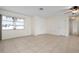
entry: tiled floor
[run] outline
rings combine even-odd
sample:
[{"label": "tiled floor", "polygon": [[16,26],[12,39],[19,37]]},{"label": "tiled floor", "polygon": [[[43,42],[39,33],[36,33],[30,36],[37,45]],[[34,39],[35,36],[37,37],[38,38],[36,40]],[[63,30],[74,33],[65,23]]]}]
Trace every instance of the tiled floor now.
[{"label": "tiled floor", "polygon": [[11,39],[0,41],[0,52],[6,53],[4,52],[13,53],[18,53],[16,52],[21,53],[52,53],[55,52],[53,53],[57,52],[55,53],[59,52],[57,53],[61,52],[59,53],[68,52],[72,52],[70,53],[77,52],[78,54],[79,50],[79,37],[77,36],[71,36],[67,37],[61,36],[47,35],[41,35],[37,36],[28,36],[14,39]]}]

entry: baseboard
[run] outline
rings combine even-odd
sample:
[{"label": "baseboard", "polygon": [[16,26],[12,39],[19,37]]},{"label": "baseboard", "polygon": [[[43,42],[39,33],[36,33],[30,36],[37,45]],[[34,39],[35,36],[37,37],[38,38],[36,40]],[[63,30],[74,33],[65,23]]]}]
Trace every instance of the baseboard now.
[{"label": "baseboard", "polygon": [[13,39],[25,37],[31,36],[35,36],[33,35],[27,35],[25,36],[16,37],[12,38],[3,39],[1,40],[6,40]]},{"label": "baseboard", "polygon": [[[33,35],[29,35],[17,37],[11,38],[7,38],[9,39],[13,39],[25,37],[32,36],[36,36],[45,35],[49,35],[60,36],[67,37],[64,35],[59,35],[53,34],[49,34],[45,33],[47,34],[43,34]],[[1,39],[4,40],[8,40],[6,39]]]}]

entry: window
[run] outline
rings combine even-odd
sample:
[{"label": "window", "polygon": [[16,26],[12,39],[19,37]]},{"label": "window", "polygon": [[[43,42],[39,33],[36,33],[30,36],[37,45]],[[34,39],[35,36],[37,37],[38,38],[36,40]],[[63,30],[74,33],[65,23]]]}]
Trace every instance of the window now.
[{"label": "window", "polygon": [[16,25],[16,29],[24,29],[24,21],[25,20],[21,19],[18,18],[15,23]]},{"label": "window", "polygon": [[12,17],[4,16],[2,16],[2,28],[3,30],[8,29],[13,29],[13,21]]},{"label": "window", "polygon": [[13,29],[24,29],[24,19],[18,18],[7,16],[2,16],[2,30],[6,30]]}]

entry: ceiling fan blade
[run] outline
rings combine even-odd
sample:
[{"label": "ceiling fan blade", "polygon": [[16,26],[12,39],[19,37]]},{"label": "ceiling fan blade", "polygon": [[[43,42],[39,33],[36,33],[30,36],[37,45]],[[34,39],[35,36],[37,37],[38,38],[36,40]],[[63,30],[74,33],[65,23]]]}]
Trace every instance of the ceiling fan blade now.
[{"label": "ceiling fan blade", "polygon": [[64,14],[71,13],[72,13],[72,10],[68,10],[64,12]]}]

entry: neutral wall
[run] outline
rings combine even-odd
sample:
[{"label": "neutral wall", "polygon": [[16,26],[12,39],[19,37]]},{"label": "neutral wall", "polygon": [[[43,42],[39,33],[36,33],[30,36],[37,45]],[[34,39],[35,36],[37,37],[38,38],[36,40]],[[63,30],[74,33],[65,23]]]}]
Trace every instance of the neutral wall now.
[{"label": "neutral wall", "polygon": [[46,19],[43,17],[34,16],[33,18],[32,16],[32,20],[33,24],[32,22],[32,27],[33,33],[32,31],[33,35],[45,34],[49,34],[47,32],[47,28],[46,24],[47,26]]},{"label": "neutral wall", "polygon": [[25,25],[23,30],[5,30],[7,31],[3,30],[2,33],[2,38],[3,40],[6,39],[14,38],[24,36],[31,35],[31,17],[18,14],[19,13],[14,13],[6,11],[4,11],[0,10],[0,12],[1,14],[11,16],[24,18]]},{"label": "neutral wall", "polygon": [[48,25],[48,32],[49,34],[58,35],[68,36],[69,34],[69,21],[67,16],[66,16],[60,15],[62,16],[55,16],[47,17],[48,21],[46,22],[48,22],[47,27]]},{"label": "neutral wall", "polygon": [[44,34],[48,34],[59,35],[68,36],[69,34],[69,21],[68,16],[60,15],[61,16],[56,15],[58,16],[53,16],[41,17],[37,17],[39,16],[32,17],[32,23],[33,21],[32,26],[32,28],[33,32],[31,32],[35,35]]}]

